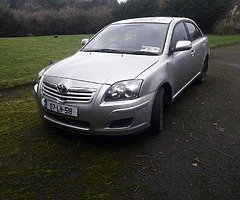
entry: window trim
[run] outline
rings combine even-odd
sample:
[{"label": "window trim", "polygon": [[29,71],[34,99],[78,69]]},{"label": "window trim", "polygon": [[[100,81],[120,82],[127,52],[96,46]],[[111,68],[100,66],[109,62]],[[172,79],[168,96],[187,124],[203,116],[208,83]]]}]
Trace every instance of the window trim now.
[{"label": "window trim", "polygon": [[[204,37],[204,35],[201,30],[197,25],[197,24],[194,23],[194,22],[187,20],[185,22],[184,20],[185,27],[187,31],[189,39],[189,41],[193,42],[203,37]],[[191,24],[197,29],[200,34],[200,37],[198,39],[192,40],[191,39],[191,38],[190,32],[187,26],[187,23]]]},{"label": "window trim", "polygon": [[[189,38],[188,31],[185,26],[185,20],[180,20],[182,21],[178,21],[175,25],[172,32],[170,41],[168,53],[169,52],[170,54],[172,46],[171,44],[174,32],[176,27],[181,23],[183,23],[185,30],[187,34],[189,40]],[[189,41],[191,41],[190,39]]]}]

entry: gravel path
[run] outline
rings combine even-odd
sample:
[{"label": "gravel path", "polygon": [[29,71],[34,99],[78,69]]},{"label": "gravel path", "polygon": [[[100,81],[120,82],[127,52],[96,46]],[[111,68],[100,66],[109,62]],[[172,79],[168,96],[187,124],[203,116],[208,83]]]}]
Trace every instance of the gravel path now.
[{"label": "gravel path", "polygon": [[215,49],[216,50],[212,51],[212,55],[211,55],[215,62],[221,62],[223,64],[235,67],[239,67],[240,69],[240,46],[238,43],[238,45]]}]

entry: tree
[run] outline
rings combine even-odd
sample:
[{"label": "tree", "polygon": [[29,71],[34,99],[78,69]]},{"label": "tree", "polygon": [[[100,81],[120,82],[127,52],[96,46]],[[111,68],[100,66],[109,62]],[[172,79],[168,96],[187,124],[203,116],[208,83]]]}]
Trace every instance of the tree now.
[{"label": "tree", "polygon": [[218,21],[217,22],[214,26],[213,28],[213,32],[216,34],[239,34],[240,32],[240,1],[238,1],[233,8],[233,9],[230,10],[224,18]]},{"label": "tree", "polygon": [[216,22],[219,19],[223,17],[233,4],[234,0],[227,0],[229,1],[223,0],[167,0],[164,5],[163,10],[163,14],[167,16],[172,16],[187,17],[192,19],[197,22],[200,27],[201,27],[203,31],[207,32],[211,32],[213,26]]},{"label": "tree", "polygon": [[15,36],[38,35],[61,34],[70,34],[91,33],[97,31],[114,20],[111,13],[112,9],[118,5],[117,0],[1,0],[0,5],[0,36]]},{"label": "tree", "polygon": [[118,4],[116,0],[0,0],[0,36],[15,36],[20,35],[22,36],[31,34],[36,35],[63,34],[70,34],[91,33],[96,32],[106,25],[113,21],[130,18],[158,16],[175,16],[188,17],[196,21],[205,32],[210,32],[214,24],[222,18],[230,10],[233,3],[238,0],[152,0],[129,0],[125,3]]},{"label": "tree", "polygon": [[3,2],[0,2],[0,36],[13,35],[14,35],[16,24],[16,22],[13,14],[10,8],[10,4],[5,1],[1,1]]},{"label": "tree", "polygon": [[116,20],[132,18],[141,17],[142,17],[161,16],[161,9],[163,1],[159,0],[129,0],[125,3],[121,3],[117,8],[113,10],[113,16],[114,16]]}]

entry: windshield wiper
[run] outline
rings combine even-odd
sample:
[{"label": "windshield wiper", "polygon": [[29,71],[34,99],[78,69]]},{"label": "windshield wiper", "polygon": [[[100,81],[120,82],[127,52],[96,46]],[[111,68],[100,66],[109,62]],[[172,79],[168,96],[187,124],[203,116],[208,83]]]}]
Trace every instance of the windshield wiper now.
[{"label": "windshield wiper", "polygon": [[142,55],[151,55],[155,56],[159,54],[155,52],[145,51],[126,51],[120,50],[110,49],[104,48],[102,49],[95,49],[83,50],[86,52],[97,52],[112,53],[127,54]]},{"label": "windshield wiper", "polygon": [[95,49],[83,50],[86,52],[97,52],[112,53],[125,53],[125,52],[117,50],[104,48],[102,49]]},{"label": "windshield wiper", "polygon": [[142,55],[154,55],[155,56],[159,54],[155,52],[145,51],[132,51],[127,53],[130,53],[128,54]]}]

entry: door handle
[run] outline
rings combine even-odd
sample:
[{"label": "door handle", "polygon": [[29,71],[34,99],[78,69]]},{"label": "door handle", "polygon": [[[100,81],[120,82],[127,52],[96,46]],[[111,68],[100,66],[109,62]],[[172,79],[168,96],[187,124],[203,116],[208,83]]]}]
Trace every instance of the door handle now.
[{"label": "door handle", "polygon": [[204,43],[203,46],[206,47],[206,44],[208,43]]},{"label": "door handle", "polygon": [[195,56],[195,52],[197,51],[192,51],[191,54],[193,56]]}]

